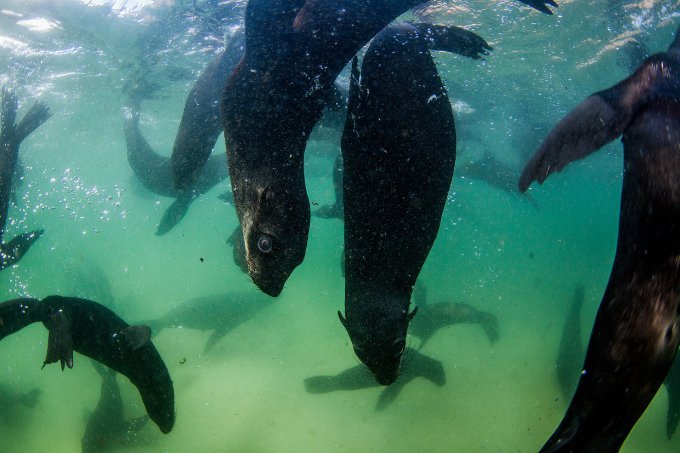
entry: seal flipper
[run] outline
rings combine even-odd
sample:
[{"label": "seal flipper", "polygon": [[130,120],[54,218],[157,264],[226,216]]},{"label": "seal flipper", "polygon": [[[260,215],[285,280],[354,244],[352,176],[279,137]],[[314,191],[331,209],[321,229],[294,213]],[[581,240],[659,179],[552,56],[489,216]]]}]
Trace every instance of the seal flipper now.
[{"label": "seal flipper", "polygon": [[71,321],[62,309],[49,315],[43,322],[49,332],[47,353],[42,368],[48,364],[60,361],[62,371],[66,365],[69,369],[73,367],[73,341],[71,329]]},{"label": "seal flipper", "polygon": [[48,106],[42,102],[36,102],[24,116],[15,129],[15,139],[17,142],[17,146],[29,135],[49,119],[52,115]]},{"label": "seal flipper", "polygon": [[204,353],[208,353],[224,336],[227,332],[223,330],[217,329],[216,328],[208,339],[204,347]]},{"label": "seal flipper", "polygon": [[524,193],[535,179],[541,184],[551,173],[558,172],[571,162],[585,157],[621,135],[631,115],[618,110],[598,93],[589,97],[576,107],[553,128],[539,148],[526,165],[519,180],[519,190]]},{"label": "seal flipper", "polygon": [[120,331],[119,335],[123,338],[125,345],[133,351],[135,351],[149,343],[151,336],[151,327],[144,325],[136,325],[132,326],[129,326]]},{"label": "seal flipper", "polygon": [[525,4],[539,11],[552,16],[553,12],[545,5],[549,5],[553,7],[558,7],[558,4],[553,0],[519,0],[520,2]]},{"label": "seal flipper", "polygon": [[168,232],[179,223],[188,211],[189,207],[194,199],[194,190],[188,189],[180,195],[166,210],[159,225],[155,234],[157,236],[161,236]]},{"label": "seal flipper", "polygon": [[16,263],[21,259],[36,240],[42,235],[45,230],[42,229],[30,231],[32,232],[23,233],[15,237],[8,243],[0,244],[0,270],[4,269]]},{"label": "seal flipper", "polygon": [[436,25],[428,23],[413,23],[412,25],[418,30],[418,34],[422,36],[427,44],[429,49],[439,51],[445,51],[458,54],[475,59],[483,59],[483,55],[488,55],[493,48],[481,37],[475,33],[456,26],[452,26]]}]

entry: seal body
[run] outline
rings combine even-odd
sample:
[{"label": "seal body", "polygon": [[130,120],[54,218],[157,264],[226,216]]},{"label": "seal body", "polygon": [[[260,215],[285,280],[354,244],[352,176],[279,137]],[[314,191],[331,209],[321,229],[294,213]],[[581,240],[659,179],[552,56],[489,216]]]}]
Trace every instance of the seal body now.
[{"label": "seal body", "polygon": [[[174,389],[167,369],[157,350],[149,340],[149,332],[143,332],[134,329],[109,309],[95,302],[83,299],[54,296],[49,296],[40,302],[47,314],[42,322],[50,331],[46,364],[64,359],[64,348],[69,348],[97,361],[126,376],[138,388],[149,417],[159,426],[162,433],[169,433],[175,422],[174,404]],[[72,367],[72,352],[70,358],[67,351],[66,357]]]},{"label": "seal body", "polygon": [[358,81],[357,61],[353,62],[348,113],[342,140],[345,248],[345,316],[340,318],[349,335],[358,358],[367,366],[379,383],[386,385],[396,380],[405,346],[408,324],[414,313],[408,313],[413,285],[436,237],[454,170],[456,143],[454,120],[449,99],[430,54],[429,45],[439,48],[428,40],[434,28],[426,24],[399,23],[389,26],[373,39],[363,59],[360,85]]},{"label": "seal body", "polygon": [[590,96],[556,125],[524,170],[519,187],[525,190],[534,178],[543,181],[551,172],[558,171],[571,161],[583,157],[622,134],[624,147],[624,171],[617,247],[610,278],[597,313],[578,386],[563,420],[542,451],[617,452],[648,405],[670,369],[680,341],[678,311],[680,305],[680,125],[680,30],[668,51],[648,58],[633,75],[611,88]]}]

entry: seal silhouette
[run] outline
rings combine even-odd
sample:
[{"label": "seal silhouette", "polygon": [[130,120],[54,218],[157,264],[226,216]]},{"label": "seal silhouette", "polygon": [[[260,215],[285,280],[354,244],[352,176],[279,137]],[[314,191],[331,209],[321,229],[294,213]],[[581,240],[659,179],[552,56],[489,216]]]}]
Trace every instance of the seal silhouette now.
[{"label": "seal silhouette", "polygon": [[413,286],[437,235],[454,170],[456,143],[454,119],[449,99],[431,56],[430,49],[453,51],[478,59],[491,48],[476,34],[456,27],[403,23],[389,25],[372,40],[363,59],[360,84],[356,58],[353,62],[347,118],[341,145],[344,165],[343,173],[345,256],[345,316],[339,316],[350,337],[356,355],[368,368],[380,384],[388,385],[397,378],[406,341],[407,328],[416,311],[408,312]]}]

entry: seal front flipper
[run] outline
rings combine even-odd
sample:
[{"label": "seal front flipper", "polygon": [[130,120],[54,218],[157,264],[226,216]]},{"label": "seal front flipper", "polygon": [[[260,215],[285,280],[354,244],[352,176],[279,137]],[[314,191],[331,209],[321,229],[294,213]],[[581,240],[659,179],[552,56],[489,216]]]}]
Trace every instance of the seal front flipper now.
[{"label": "seal front flipper", "polygon": [[580,104],[565,117],[559,121],[526,165],[519,180],[519,189],[522,193],[527,190],[532,181],[537,181],[541,184],[551,173],[558,172],[571,162],[585,157],[622,134],[630,115],[623,115],[601,96],[597,94],[589,97]]},{"label": "seal front flipper", "polygon": [[49,332],[47,353],[44,361],[43,366],[60,361],[62,371],[66,365],[69,369],[73,367],[73,351],[72,322],[62,309],[49,314],[43,323]]},{"label": "seal front flipper", "polygon": [[558,4],[553,0],[519,0],[520,2],[525,4],[537,10],[546,14],[552,15],[554,13],[545,5],[549,5],[553,7],[558,7]]},{"label": "seal front flipper", "polygon": [[9,242],[4,244],[0,244],[0,270],[4,269],[16,263],[21,259],[36,240],[44,233],[44,229],[40,229],[18,235]]},{"label": "seal front flipper", "polygon": [[444,51],[455,53],[475,59],[483,59],[483,55],[488,55],[493,48],[480,36],[475,33],[456,26],[452,26],[436,25],[428,23],[413,23],[412,25],[418,29],[419,35],[423,36],[428,45],[431,50]]}]

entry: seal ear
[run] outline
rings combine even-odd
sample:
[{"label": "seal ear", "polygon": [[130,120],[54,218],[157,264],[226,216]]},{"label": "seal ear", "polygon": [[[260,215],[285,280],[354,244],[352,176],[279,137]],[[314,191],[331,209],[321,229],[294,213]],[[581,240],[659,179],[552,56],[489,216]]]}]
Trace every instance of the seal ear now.
[{"label": "seal ear", "polygon": [[345,318],[339,310],[338,313],[337,311],[338,315],[340,321],[345,328],[346,329],[348,328],[346,319]]}]

